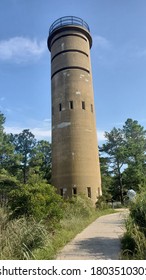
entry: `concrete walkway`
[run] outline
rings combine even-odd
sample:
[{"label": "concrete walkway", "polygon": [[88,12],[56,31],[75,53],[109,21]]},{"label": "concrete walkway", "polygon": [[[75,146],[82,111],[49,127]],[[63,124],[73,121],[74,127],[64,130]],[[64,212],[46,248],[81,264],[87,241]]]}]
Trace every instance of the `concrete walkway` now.
[{"label": "concrete walkway", "polygon": [[103,260],[111,259],[118,260],[120,257],[120,248],[121,244],[120,239],[124,232],[124,223],[125,219],[128,214],[128,210],[121,211],[122,209],[117,213],[116,213],[100,217],[91,224],[79,234],[70,242],[67,244],[57,256],[56,260],[94,260],[98,259]]}]

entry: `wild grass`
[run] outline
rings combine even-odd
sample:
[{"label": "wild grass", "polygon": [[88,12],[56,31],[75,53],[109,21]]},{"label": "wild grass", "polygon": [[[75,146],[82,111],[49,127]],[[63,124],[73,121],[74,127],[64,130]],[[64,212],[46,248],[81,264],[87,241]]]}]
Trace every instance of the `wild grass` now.
[{"label": "wild grass", "polygon": [[76,198],[66,203],[66,205],[63,219],[60,222],[60,226],[54,234],[51,239],[51,247],[50,244],[44,248],[40,250],[35,251],[35,255],[37,259],[55,259],[57,254],[61,249],[63,247],[72,239],[86,227],[91,223],[97,218],[103,215],[104,215],[116,212],[114,210],[109,208],[110,209],[99,210],[95,209],[88,199],[83,198],[81,197]]},{"label": "wild grass", "polygon": [[126,222],[126,231],[122,239],[122,248],[121,257],[122,259],[139,260],[145,260],[146,258],[146,238],[144,234],[134,222],[132,218],[130,216]]},{"label": "wild grass", "polygon": [[39,248],[43,247],[45,243],[48,238],[48,233],[43,224],[39,223],[36,222],[33,218],[29,219],[27,219],[24,217],[17,219],[9,221],[8,216],[9,215],[2,210],[1,208],[0,213],[0,259],[6,260],[7,259],[20,259],[24,260],[29,259],[35,259],[35,256],[33,255],[33,251],[35,248]]},{"label": "wild grass", "polygon": [[122,247],[121,258],[124,259],[142,260],[146,260],[146,193],[145,191],[136,196],[138,197],[136,199],[130,206],[130,213],[129,217],[126,222],[125,227],[126,225],[126,231],[122,239]]},{"label": "wild grass", "polygon": [[81,197],[78,197],[66,202],[65,201],[64,213],[63,217],[58,224],[54,229],[50,228],[49,220],[37,222],[33,217],[28,218],[22,217],[18,219],[9,220],[9,215],[2,209],[0,209],[0,259],[6,260],[15,259],[25,260],[32,259],[43,260],[55,259],[58,252],[63,246],[73,238],[80,232],[88,225],[96,219],[97,217],[114,212],[114,210],[110,209],[100,210],[94,209],[92,205],[89,200]]}]

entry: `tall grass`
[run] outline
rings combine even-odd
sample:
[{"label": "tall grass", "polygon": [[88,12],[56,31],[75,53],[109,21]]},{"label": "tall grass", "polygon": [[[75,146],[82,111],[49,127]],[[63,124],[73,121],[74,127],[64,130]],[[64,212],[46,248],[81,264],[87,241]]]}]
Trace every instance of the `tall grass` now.
[{"label": "tall grass", "polygon": [[64,214],[63,218],[60,222],[60,225],[57,230],[52,237],[51,241],[51,245],[47,246],[44,248],[40,250],[35,251],[36,257],[38,259],[55,259],[57,254],[62,247],[63,247],[80,232],[98,217],[104,215],[109,214],[114,212],[114,210],[112,209],[96,210],[98,209],[93,208],[93,205],[89,199],[85,197],[79,196],[77,196],[66,202]]},{"label": "tall grass", "polygon": [[122,259],[145,260],[146,258],[146,238],[143,232],[140,231],[138,226],[136,225],[131,217],[130,216],[126,222],[126,231],[122,239],[122,254],[121,252],[122,257],[121,257]]},{"label": "tall grass", "polygon": [[127,221],[126,222],[126,231],[123,237],[122,242],[122,251],[121,256],[122,254],[122,259],[129,259],[146,260],[146,193],[145,191],[138,195],[135,201],[130,205],[130,215]]},{"label": "tall grass", "polygon": [[35,256],[33,254],[33,250],[36,248],[40,248],[44,246],[45,242],[48,238],[48,233],[43,224],[39,223],[36,222],[33,218],[29,219],[27,219],[24,217],[17,219],[9,221],[8,216],[9,215],[2,210],[1,208],[0,213],[0,258],[3,259],[20,259],[24,260],[29,259],[35,259]]},{"label": "tall grass", "polygon": [[36,222],[35,219],[22,217],[18,219],[9,220],[9,215],[0,208],[0,259],[18,259],[22,260],[31,259],[55,259],[57,254],[60,249],[78,233],[82,231],[84,228],[98,217],[102,215],[115,212],[112,209],[100,210],[95,209],[88,198],[81,197],[77,197],[65,202],[64,209],[64,213],[63,217],[60,221],[54,228],[54,231],[50,228],[48,220],[44,221]]}]

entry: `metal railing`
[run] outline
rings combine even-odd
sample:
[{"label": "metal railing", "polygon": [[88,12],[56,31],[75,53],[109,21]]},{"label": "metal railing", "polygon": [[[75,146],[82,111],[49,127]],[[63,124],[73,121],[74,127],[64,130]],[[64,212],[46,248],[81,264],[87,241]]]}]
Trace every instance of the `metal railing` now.
[{"label": "metal railing", "polygon": [[56,20],[50,27],[49,31],[49,35],[57,29],[63,26],[71,25],[80,26],[84,27],[86,29],[90,32],[89,26],[88,25],[85,21],[80,18],[73,16],[64,16],[66,17],[62,17]]}]

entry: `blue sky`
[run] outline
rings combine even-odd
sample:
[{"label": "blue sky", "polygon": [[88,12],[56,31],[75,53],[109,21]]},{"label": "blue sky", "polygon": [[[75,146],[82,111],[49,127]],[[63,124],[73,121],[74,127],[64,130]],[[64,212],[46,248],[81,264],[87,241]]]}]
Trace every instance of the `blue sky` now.
[{"label": "blue sky", "polygon": [[80,17],[87,22],[90,28],[93,41],[93,46],[91,50],[91,57],[96,113],[96,121],[98,133],[99,145],[103,140],[104,131],[110,131],[114,126],[118,128],[122,126],[128,117],[136,120],[146,128],[146,0],[140,0],[64,0],[60,1],[56,0],[1,0],[0,3],[0,104],[0,110],[6,117],[5,128],[6,132],[19,133],[26,128],[30,129],[37,139],[45,139],[50,140],[51,134],[51,103],[50,62],[50,54],[48,51],[46,43],[50,25],[57,19],[63,16],[72,15]]}]

